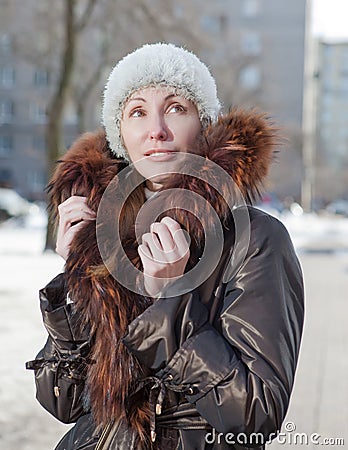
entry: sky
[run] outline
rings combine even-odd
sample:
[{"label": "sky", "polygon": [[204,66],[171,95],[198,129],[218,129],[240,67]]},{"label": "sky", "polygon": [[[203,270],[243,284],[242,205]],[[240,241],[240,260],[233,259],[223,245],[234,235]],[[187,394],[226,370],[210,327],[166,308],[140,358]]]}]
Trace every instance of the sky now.
[{"label": "sky", "polygon": [[321,36],[325,38],[336,39],[344,38],[348,40],[348,0],[312,0],[312,27],[313,33],[317,36]]}]

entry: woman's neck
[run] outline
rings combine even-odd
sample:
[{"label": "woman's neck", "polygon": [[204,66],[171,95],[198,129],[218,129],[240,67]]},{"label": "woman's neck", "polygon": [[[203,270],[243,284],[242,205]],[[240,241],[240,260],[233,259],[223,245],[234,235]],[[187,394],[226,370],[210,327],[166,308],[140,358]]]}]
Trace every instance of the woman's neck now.
[{"label": "woman's neck", "polygon": [[145,185],[148,190],[151,191],[155,192],[161,189],[162,185],[159,183],[155,183],[149,180],[146,180],[146,184]]}]

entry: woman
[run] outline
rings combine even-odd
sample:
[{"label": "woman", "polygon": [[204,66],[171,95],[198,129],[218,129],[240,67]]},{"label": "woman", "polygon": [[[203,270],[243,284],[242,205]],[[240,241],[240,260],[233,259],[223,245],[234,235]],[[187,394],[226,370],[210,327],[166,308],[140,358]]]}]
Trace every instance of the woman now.
[{"label": "woman", "polygon": [[52,209],[58,220],[57,251],[66,261],[65,270],[40,291],[42,315],[49,335],[45,347],[27,367],[35,370],[37,398],[44,407],[62,422],[76,424],[58,444],[57,449],[191,449],[260,448],[279,431],[288,407],[298,356],[303,324],[303,288],[301,270],[288,234],[278,220],[248,205],[258,194],[271,162],[276,140],[274,130],[264,116],[252,111],[235,110],[220,116],[215,82],[205,65],[192,53],[169,44],[154,44],[145,46],[126,56],[112,71],[105,90],[103,110],[104,131],[86,134],[77,140],[59,163],[49,188]]}]

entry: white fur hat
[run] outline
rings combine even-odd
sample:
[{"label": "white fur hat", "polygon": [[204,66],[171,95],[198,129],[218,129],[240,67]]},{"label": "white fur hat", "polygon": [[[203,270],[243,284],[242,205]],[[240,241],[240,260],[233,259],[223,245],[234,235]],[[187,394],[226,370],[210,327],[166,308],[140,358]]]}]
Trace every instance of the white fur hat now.
[{"label": "white fur hat", "polygon": [[220,110],[221,106],[217,96],[216,84],[206,65],[197,58],[193,53],[172,44],[158,43],[143,46],[126,56],[113,68],[105,87],[102,114],[102,119],[108,141],[114,154],[127,158],[127,154],[121,140],[120,129],[123,107],[128,99],[135,91],[154,86],[169,86],[174,88],[176,94],[192,101],[197,107],[200,119],[203,126],[210,122],[215,121]]}]

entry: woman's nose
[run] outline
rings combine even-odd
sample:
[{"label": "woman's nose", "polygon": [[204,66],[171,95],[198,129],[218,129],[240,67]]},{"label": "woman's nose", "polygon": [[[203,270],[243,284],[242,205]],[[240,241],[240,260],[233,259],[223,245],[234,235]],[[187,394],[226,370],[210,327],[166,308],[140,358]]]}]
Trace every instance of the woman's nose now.
[{"label": "woman's nose", "polygon": [[155,140],[164,141],[167,139],[168,133],[166,129],[165,122],[164,124],[163,120],[158,119],[152,122],[150,129],[149,134],[151,140]]}]

